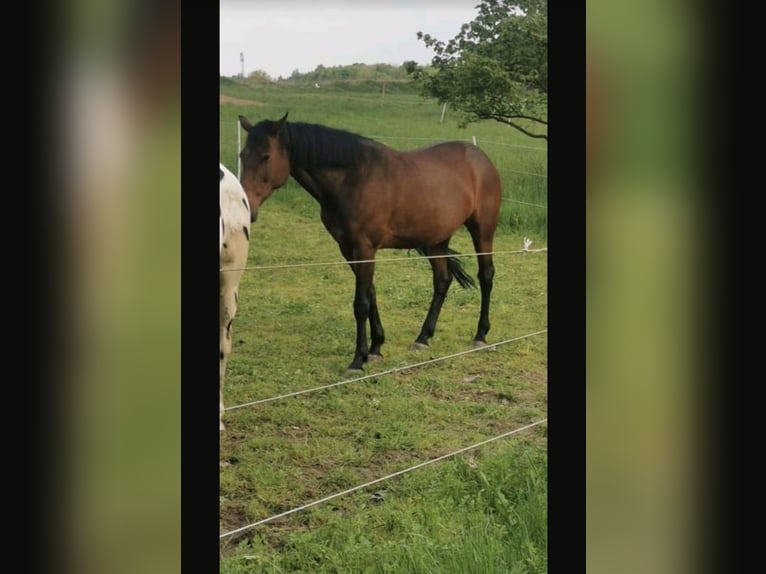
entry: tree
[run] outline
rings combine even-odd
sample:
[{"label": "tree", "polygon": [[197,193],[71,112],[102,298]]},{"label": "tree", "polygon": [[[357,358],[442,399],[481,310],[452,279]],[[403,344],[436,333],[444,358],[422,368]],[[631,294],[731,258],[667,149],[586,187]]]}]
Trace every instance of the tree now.
[{"label": "tree", "polygon": [[476,19],[462,26],[459,34],[446,43],[419,31],[416,37],[436,52],[430,67],[424,68],[409,60],[402,65],[419,85],[423,96],[437,98],[440,104],[448,104],[461,114],[460,127],[485,119],[492,119],[508,125],[531,137],[547,139],[547,10],[547,0],[481,0]]},{"label": "tree", "polygon": [[255,82],[271,82],[272,80],[268,73],[262,70],[256,70],[251,72],[248,76],[248,80]]}]

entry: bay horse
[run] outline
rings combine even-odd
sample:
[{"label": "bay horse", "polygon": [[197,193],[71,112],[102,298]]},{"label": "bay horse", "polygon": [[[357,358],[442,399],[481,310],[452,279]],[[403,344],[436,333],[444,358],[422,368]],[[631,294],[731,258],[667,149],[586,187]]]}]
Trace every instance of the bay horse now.
[{"label": "bay horse", "polygon": [[236,313],[238,301],[238,285],[248,258],[251,218],[251,206],[242,185],[234,174],[219,162],[220,205],[219,216],[219,229],[220,233],[219,250],[219,321],[220,325],[219,348],[219,431],[226,430],[222,418],[224,410],[223,395],[223,386],[227,363],[232,347],[232,323]]},{"label": "bay horse", "polygon": [[[478,276],[481,292],[481,309],[473,345],[484,346],[490,328],[489,311],[494,272],[492,250],[502,194],[499,174],[490,159],[475,145],[459,141],[446,142],[410,151],[397,151],[369,138],[343,130],[321,125],[287,121],[287,112],[279,121],[264,120],[254,125],[244,116],[239,116],[240,125],[248,134],[241,153],[241,182],[248,196],[252,210],[256,210],[274,190],[284,185],[290,176],[319,203],[322,223],[336,242],[355,275],[356,282],[353,309],[356,322],[356,350],[348,370],[360,370],[370,358],[380,358],[385,336],[377,306],[373,279],[375,254],[378,249],[414,249],[423,255],[438,257],[429,259],[433,274],[433,297],[420,333],[411,348],[427,348],[453,277],[464,287],[476,286],[449,247],[450,238],[463,224],[471,235],[478,260]],[[370,323],[370,344],[368,348],[366,323]]]}]

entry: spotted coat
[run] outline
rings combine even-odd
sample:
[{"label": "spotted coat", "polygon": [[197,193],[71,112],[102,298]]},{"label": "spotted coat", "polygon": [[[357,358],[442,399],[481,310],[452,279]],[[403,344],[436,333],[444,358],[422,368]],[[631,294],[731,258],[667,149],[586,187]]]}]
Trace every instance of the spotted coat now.
[{"label": "spotted coat", "polygon": [[227,362],[232,350],[232,323],[237,311],[239,282],[248,257],[251,218],[249,202],[243,188],[235,175],[219,162],[220,173],[219,246],[220,265],[219,276],[220,353],[219,360],[219,430],[226,430],[222,419],[224,410],[223,395],[223,387]]}]

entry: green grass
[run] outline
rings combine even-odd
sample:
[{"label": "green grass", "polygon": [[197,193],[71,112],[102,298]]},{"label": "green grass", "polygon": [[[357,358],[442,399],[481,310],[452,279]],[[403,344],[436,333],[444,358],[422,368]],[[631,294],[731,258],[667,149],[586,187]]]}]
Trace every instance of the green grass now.
[{"label": "green grass", "polygon": [[[542,334],[487,350],[322,391],[225,412],[227,431],[220,436],[220,531],[225,532],[498,435],[547,416],[547,336]],[[221,543],[221,572],[541,573],[547,571],[546,432],[541,426],[244,532]],[[345,264],[328,266],[246,271],[240,283],[239,309],[233,327],[234,348],[224,389],[227,406],[342,381],[354,351],[353,275]],[[386,338],[382,361],[365,366],[369,374],[467,350],[476,327],[480,296],[477,289],[450,288],[429,351],[412,352],[408,347],[419,331],[431,296],[430,265],[414,256],[405,262],[376,264],[375,281]],[[221,87],[227,95],[271,103],[246,111],[252,121],[290,111],[290,118],[336,125],[368,134],[385,129],[385,134],[463,134],[457,127],[440,126],[429,105],[405,94],[397,116],[394,95],[374,104],[375,94],[358,94],[340,106],[308,89],[247,92],[241,86]],[[278,191],[263,205],[251,232],[249,266],[342,260],[336,245],[320,223],[318,205],[293,183]],[[547,327],[547,254],[496,255],[489,342],[498,342]],[[524,235],[536,240],[534,247],[545,247],[546,232],[503,224],[496,235],[495,251],[520,249]],[[221,105],[223,151],[229,144],[228,133],[242,106]],[[472,253],[469,235],[463,230],[456,234],[450,246],[462,253]],[[517,141],[507,128],[481,127],[499,141]],[[409,257],[407,251],[385,250],[377,258]],[[474,257],[462,259],[468,273],[477,275]],[[236,170],[236,139],[229,160],[223,162]]]},{"label": "green grass", "polygon": [[375,490],[350,495],[350,502],[358,509],[353,513],[334,501],[307,510],[298,523],[277,522],[269,529],[259,530],[236,546],[236,555],[222,562],[222,573],[260,572],[269,573],[286,572],[484,574],[494,572],[520,574],[547,571],[547,530],[546,466],[543,456],[522,443],[509,443],[476,455],[445,462],[439,467],[426,468]]}]

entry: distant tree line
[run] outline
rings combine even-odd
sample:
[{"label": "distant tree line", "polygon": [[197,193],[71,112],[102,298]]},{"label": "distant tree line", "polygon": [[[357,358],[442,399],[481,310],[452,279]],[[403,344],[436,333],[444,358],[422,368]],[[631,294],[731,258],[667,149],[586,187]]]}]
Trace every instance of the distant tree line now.
[{"label": "distant tree line", "polygon": [[248,74],[246,81],[252,83],[270,83],[277,82],[300,83],[311,83],[353,81],[378,81],[412,81],[403,65],[381,64],[371,64],[353,63],[355,64],[328,67],[320,64],[313,71],[305,72],[295,69],[288,78],[279,77],[275,79],[263,70],[256,70]]}]

